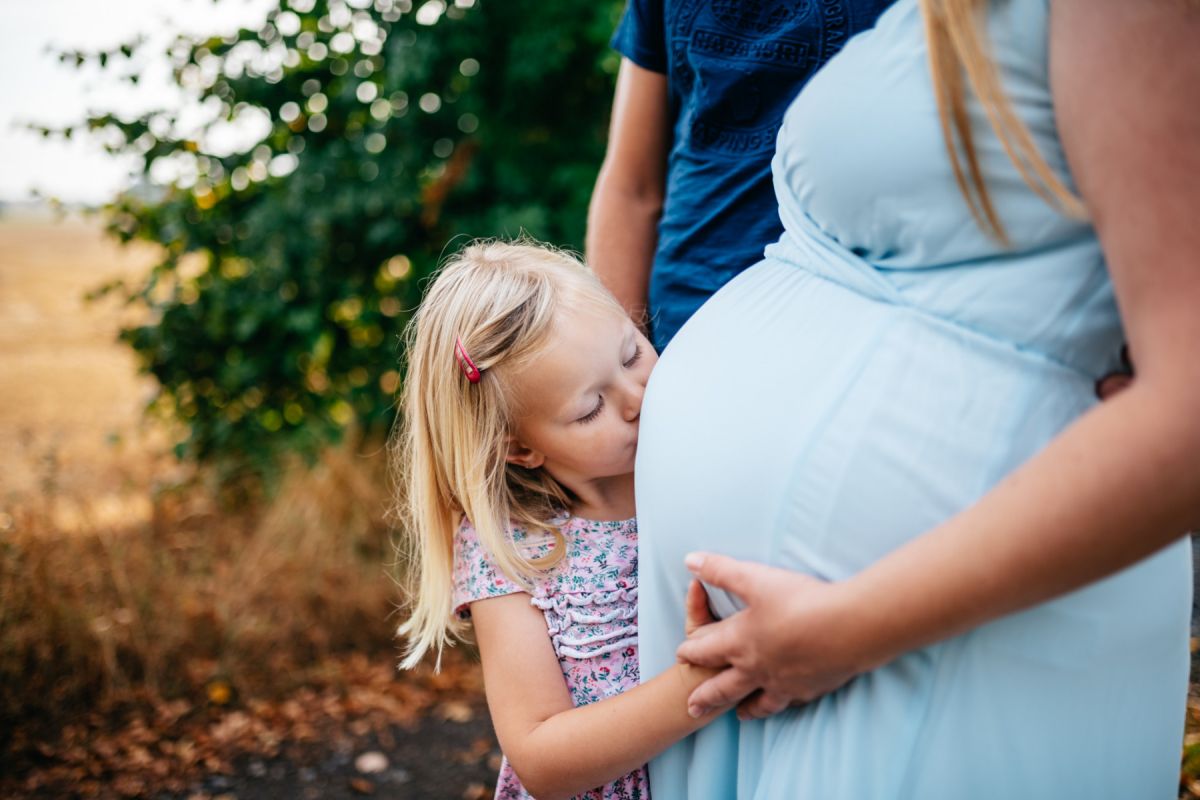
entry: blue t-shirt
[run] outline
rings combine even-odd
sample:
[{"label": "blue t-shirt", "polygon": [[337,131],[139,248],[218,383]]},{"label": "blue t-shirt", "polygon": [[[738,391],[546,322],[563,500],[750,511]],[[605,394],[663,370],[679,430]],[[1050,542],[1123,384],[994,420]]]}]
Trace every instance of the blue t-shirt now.
[{"label": "blue t-shirt", "polygon": [[770,175],[770,164],[784,111],[809,77],[856,33],[871,27],[892,0],[630,0],[612,41],[614,48],[637,65],[667,75],[673,136],[669,157],[664,211],[658,227],[658,243],[650,284],[649,300],[655,344],[660,350],[706,298],[741,271],[761,259],[764,247],[777,239],[782,231]]}]

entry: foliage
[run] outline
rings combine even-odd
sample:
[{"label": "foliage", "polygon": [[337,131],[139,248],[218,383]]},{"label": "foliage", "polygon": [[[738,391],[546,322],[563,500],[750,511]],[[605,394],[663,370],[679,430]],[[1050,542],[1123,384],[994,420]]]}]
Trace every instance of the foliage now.
[{"label": "foliage", "polygon": [[[429,0],[415,9],[409,0],[281,0],[262,28],[205,40],[177,39],[170,49],[175,83],[212,118],[189,131],[178,109],[154,111],[132,120],[98,113],[78,126],[45,134],[92,133],[113,153],[135,156],[142,179],[106,209],[109,230],[124,241],[147,240],[163,245],[161,262],[139,284],[106,286],[146,309],[146,322],[121,334],[161,386],[153,407],[183,422],[188,435],[175,448],[181,457],[262,474],[288,451],[310,456],[354,427],[371,433],[388,427],[399,382],[398,334],[441,255],[467,237],[529,235],[574,248],[581,246],[587,201],[602,154],[617,58],[607,43],[623,3],[550,4],[524,0]],[[135,42],[104,53],[63,53],[66,64],[91,65],[136,83],[130,65],[144,43]],[[221,137],[258,126],[262,140],[242,152],[221,151]]]}]

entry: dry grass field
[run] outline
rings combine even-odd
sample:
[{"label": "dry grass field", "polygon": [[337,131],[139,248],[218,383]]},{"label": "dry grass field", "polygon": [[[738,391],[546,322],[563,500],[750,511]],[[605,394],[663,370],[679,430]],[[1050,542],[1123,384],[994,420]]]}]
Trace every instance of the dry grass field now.
[{"label": "dry grass field", "polygon": [[154,252],[147,246],[123,248],[104,236],[99,220],[75,216],[59,219],[49,212],[23,211],[0,217],[0,396],[0,453],[4,453],[0,484],[0,523],[32,508],[61,530],[79,530],[95,523],[109,525],[146,517],[150,511],[143,488],[156,479],[169,479],[170,463],[155,457],[166,438],[146,423],[141,412],[153,389],[150,380],[138,375],[133,354],[115,339],[122,321],[132,321],[115,296],[87,303],[84,294],[104,282],[142,272],[153,262]]}]

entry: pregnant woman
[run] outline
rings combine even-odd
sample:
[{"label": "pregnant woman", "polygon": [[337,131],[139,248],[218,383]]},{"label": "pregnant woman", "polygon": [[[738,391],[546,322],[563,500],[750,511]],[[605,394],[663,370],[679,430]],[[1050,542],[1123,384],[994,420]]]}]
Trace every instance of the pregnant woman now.
[{"label": "pregnant woman", "polygon": [[[979,41],[971,42],[971,2],[899,0],[872,30],[854,39],[802,91],[785,117],[772,170],[785,232],[763,260],[720,291],[687,323],[659,361],[645,398],[636,475],[641,545],[641,654],[646,675],[673,662],[683,626],[688,552],[719,553],[691,566],[748,604],[745,610],[700,632],[679,650],[689,660],[731,668],[694,694],[699,706],[764,687],[745,709],[752,716],[808,699],[765,719],[739,721],[730,714],[652,763],[651,783],[660,798],[1174,798],[1187,682],[1190,552],[1183,534],[1200,509],[1200,356],[1200,192],[1200,112],[1200,6],[1180,0],[1007,0],[980,4]],[[1131,387],[1098,406],[1093,382],[1114,368],[1125,338],[1139,367]],[[991,63],[1004,97],[987,90]],[[1072,211],[1073,191],[1083,198],[1087,216]]]}]

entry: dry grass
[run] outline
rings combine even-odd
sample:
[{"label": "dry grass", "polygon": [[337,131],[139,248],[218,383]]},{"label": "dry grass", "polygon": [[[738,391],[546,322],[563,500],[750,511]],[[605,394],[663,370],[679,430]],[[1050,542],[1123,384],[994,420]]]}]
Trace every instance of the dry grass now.
[{"label": "dry grass", "polygon": [[133,357],[114,337],[126,311],[112,301],[85,305],[83,293],[102,282],[146,268],[154,253],[144,249],[122,249],[105,239],[96,221],[30,216],[0,219],[0,368],[0,560],[0,717],[47,722],[136,695],[224,700],[227,688],[246,697],[275,697],[318,677],[327,656],[354,651],[387,660],[394,658],[394,586],[385,574],[391,546],[382,515],[388,498],[380,449],[345,447],[327,452],[313,469],[296,469],[283,480],[276,498],[266,506],[234,513],[222,508],[204,477],[164,454],[167,434],[140,415],[151,387],[137,374]]},{"label": "dry grass", "polygon": [[0,713],[26,716],[33,711],[45,713],[115,697],[135,687],[169,696],[193,691],[216,678],[260,696],[284,692],[311,677],[306,668],[332,653],[352,650],[377,653],[390,650],[391,624],[387,619],[395,591],[384,572],[389,536],[376,511],[383,506],[378,459],[364,460],[346,451],[331,451],[313,469],[297,473],[285,482],[278,499],[264,513],[223,514],[198,484],[150,496],[151,521],[63,533],[35,512],[17,511],[14,528],[0,545]]}]

